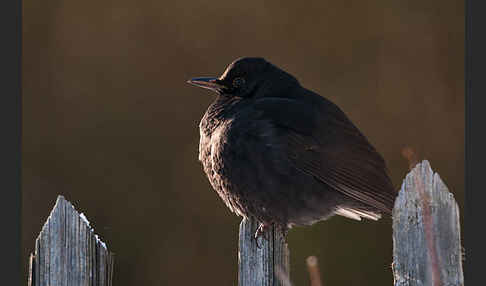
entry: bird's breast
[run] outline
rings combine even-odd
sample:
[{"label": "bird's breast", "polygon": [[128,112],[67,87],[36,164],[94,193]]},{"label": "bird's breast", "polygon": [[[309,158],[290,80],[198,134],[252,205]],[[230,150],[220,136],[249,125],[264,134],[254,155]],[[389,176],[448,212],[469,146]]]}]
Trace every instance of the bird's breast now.
[{"label": "bird's breast", "polygon": [[227,134],[231,124],[230,122],[226,122],[223,124],[221,124],[214,128],[209,132],[203,129],[200,130],[199,160],[202,162],[205,167],[213,169],[212,171],[220,165],[222,164],[223,157],[222,154],[224,150],[228,145],[227,138]]},{"label": "bird's breast", "polygon": [[226,156],[231,144],[228,144],[228,133],[231,127],[231,122],[225,122],[225,124],[221,124],[213,129],[210,133],[205,129],[200,129],[199,159],[207,176],[209,181],[213,188],[218,194],[230,210],[240,215],[244,215],[241,207],[238,202],[238,198],[235,193],[236,189],[231,179],[229,166],[231,165],[230,159]]}]

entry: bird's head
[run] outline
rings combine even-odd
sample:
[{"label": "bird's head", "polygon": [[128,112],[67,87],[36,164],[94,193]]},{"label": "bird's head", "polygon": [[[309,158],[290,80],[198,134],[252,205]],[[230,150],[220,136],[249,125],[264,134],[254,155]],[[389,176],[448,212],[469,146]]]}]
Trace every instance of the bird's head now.
[{"label": "bird's head", "polygon": [[298,85],[298,81],[294,77],[270,63],[262,58],[244,57],[234,61],[229,65],[221,76],[217,78],[211,77],[191,78],[188,83],[215,91],[219,94],[227,96],[233,96],[243,98],[263,97],[269,94],[273,94],[279,91],[294,85]]}]

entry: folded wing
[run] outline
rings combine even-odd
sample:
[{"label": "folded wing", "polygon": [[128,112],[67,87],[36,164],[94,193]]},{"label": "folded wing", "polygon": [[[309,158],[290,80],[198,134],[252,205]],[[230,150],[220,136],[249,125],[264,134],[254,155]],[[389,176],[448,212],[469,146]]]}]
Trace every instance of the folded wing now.
[{"label": "folded wing", "polygon": [[[310,99],[304,101],[286,98],[265,98],[256,101],[254,106],[260,113],[260,119],[271,122],[275,127],[281,143],[285,145],[289,159],[299,170],[308,174],[337,191],[345,195],[380,211],[386,213],[391,213],[395,197],[395,191],[388,175],[385,163],[382,157],[340,109],[331,102],[321,97],[310,95]],[[337,209],[335,213],[355,219],[365,218],[378,219],[379,215],[372,212],[349,208]]]}]

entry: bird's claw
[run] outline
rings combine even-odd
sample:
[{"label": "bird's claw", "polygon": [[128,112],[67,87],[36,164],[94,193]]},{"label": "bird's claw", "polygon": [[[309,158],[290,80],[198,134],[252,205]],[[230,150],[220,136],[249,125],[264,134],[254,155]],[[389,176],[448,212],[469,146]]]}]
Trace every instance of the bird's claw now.
[{"label": "bird's claw", "polygon": [[268,229],[268,225],[261,222],[255,233],[254,237],[256,241],[256,244],[259,249],[261,249],[261,245],[259,243],[258,237],[262,237],[267,240],[266,231]]}]

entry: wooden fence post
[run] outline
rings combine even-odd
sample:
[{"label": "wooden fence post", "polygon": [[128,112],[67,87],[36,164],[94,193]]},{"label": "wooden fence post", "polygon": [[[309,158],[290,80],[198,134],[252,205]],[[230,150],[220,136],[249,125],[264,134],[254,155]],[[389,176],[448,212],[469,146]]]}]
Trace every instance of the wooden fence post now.
[{"label": "wooden fence post", "polygon": [[[459,210],[454,198],[438,175],[432,171],[429,162],[425,160],[414,167],[404,180],[393,210],[393,264],[394,286],[430,285],[434,286],[451,285],[463,285],[462,255],[460,237]],[[71,203],[59,196],[53,209],[36,240],[35,251],[30,257],[29,286],[67,285],[72,286],[83,285],[112,286],[114,256],[94,232],[85,216],[77,212]],[[283,234],[274,227],[269,228],[265,238],[254,240],[254,235],[258,225],[255,221],[244,219],[240,225],[238,261],[239,259],[239,286],[290,286],[289,273],[289,252]]]},{"label": "wooden fence post", "polygon": [[239,270],[238,276],[239,286],[290,286],[289,275],[289,253],[287,244],[282,233],[274,227],[270,227],[266,232],[266,238],[258,238],[258,245],[254,235],[258,225],[255,221],[248,219],[243,219],[240,224],[239,235],[239,250],[238,254]]},{"label": "wooden fence post", "polygon": [[30,255],[28,286],[89,286],[112,286],[114,256],[94,232],[85,216],[77,212],[71,203],[65,200],[63,196],[58,196],[56,203],[41,231],[36,241],[34,254]]},{"label": "wooden fence post", "polygon": [[453,196],[442,181],[438,174],[433,172],[428,161],[425,160],[415,166],[406,177],[395,203],[393,214],[393,264],[394,286],[429,285],[433,286],[452,285],[464,285],[462,265],[462,257],[460,237],[459,209]]}]

